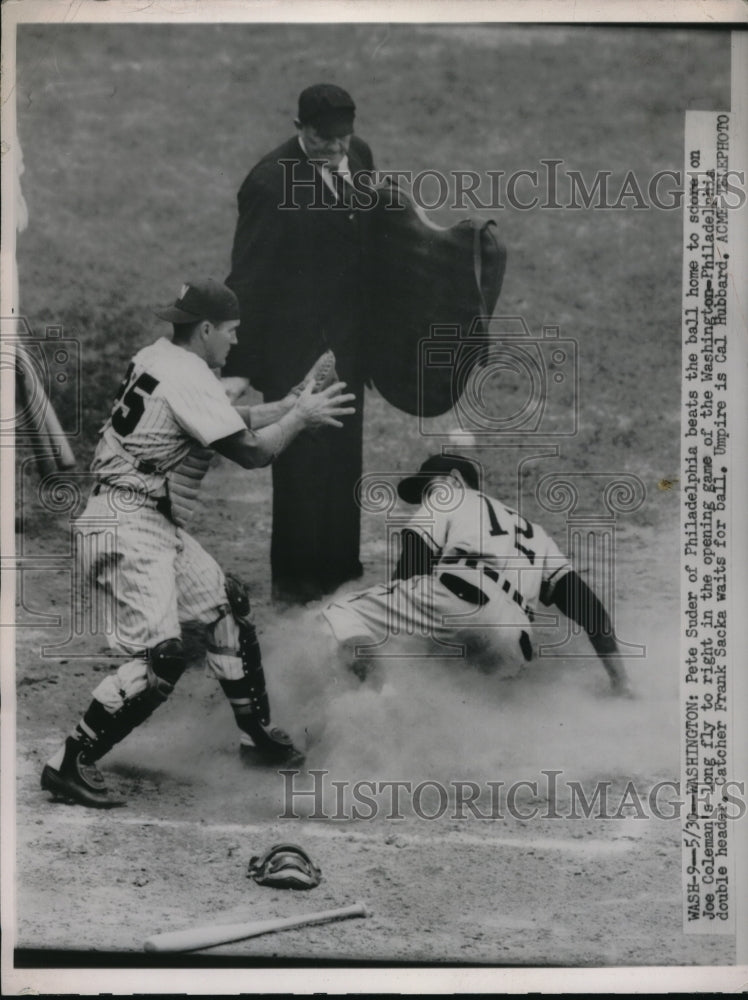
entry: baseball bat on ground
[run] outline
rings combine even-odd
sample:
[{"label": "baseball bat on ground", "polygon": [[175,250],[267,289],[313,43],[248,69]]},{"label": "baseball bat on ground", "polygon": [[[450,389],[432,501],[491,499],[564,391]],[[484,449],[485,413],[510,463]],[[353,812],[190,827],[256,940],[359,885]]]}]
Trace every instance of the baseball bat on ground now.
[{"label": "baseball bat on ground", "polygon": [[359,902],[350,906],[283,918],[270,918],[258,921],[221,925],[204,926],[178,931],[161,933],[152,936],[145,941],[144,950],[151,952],[164,952],[197,950],[291,928],[353,917],[367,917],[368,913],[364,904]]}]

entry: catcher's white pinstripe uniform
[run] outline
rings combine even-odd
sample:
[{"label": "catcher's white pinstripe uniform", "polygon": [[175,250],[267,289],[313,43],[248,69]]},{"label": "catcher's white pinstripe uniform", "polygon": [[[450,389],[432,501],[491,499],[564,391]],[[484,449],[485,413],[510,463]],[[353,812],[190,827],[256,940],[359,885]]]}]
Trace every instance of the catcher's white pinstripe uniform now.
[{"label": "catcher's white pinstripe uniform", "polygon": [[[92,701],[72,733],[42,771],[41,786],[56,795],[95,807],[114,805],[95,762],[145,720],[168,697],[189,662],[203,658],[227,695],[241,734],[241,744],[253,746],[266,761],[287,761],[297,753],[284,731],[268,728],[270,716],[260,651],[244,584],[228,577],[186,530],[201,480],[208,468],[212,446],[246,469],[267,463],[306,426],[341,425],[336,418],[354,412],[340,382],[318,387],[316,365],[296,394],[268,407],[234,409],[212,368],[221,368],[237,333],[239,304],[231,289],[210,280],[185,284],[174,306],[157,314],[174,325],[174,341],[163,338],[138,352],[128,368],[91,464],[96,483],[84,513],[76,523],[79,576],[92,601],[105,601],[104,620],[114,624],[108,638],[112,647],[132,656],[95,688]],[[256,418],[259,430],[248,428]]]},{"label": "catcher's white pinstripe uniform", "polygon": [[[179,636],[182,623],[195,622],[211,625],[228,610],[224,577],[218,565],[187,532],[162,513],[168,501],[166,473],[183,460],[196,440],[204,446],[245,428],[244,422],[230,403],[221,384],[203,360],[163,338],[137,353],[129,367],[93,459],[92,470],[99,483],[76,527],[83,570],[94,574],[98,594],[115,603],[113,647],[139,654],[165,640]],[[111,712],[123,706],[123,693],[136,694],[146,686],[146,662],[141,656],[122,665],[115,675],[106,678],[93,693]],[[119,505],[114,553],[101,553],[94,537]],[[229,678],[241,677],[241,660],[237,656],[229,667]],[[123,488],[134,491],[131,504]],[[90,553],[96,552],[96,563],[91,562]]]},{"label": "catcher's white pinstripe uniform", "polygon": [[433,640],[442,645],[465,643],[471,652],[495,672],[507,675],[514,673],[531,655],[530,639],[534,608],[539,600],[549,604],[554,584],[571,569],[571,565],[542,527],[530,523],[511,508],[479,491],[467,489],[456,494],[453,509],[441,510],[431,503],[423,503],[405,529],[421,540],[435,556],[430,572],[358,592],[330,605],[322,612],[339,642],[363,644],[384,643],[389,636]]},{"label": "catcher's white pinstripe uniform", "polygon": [[105,482],[119,476],[131,477],[136,471],[141,478],[143,491],[155,496],[165,496],[165,472],[180,464],[196,441],[205,446],[219,439],[244,429],[244,422],[228,399],[219,379],[212,373],[203,359],[174,344],[165,337],[135,354],[117,394],[110,418],[105,425],[91,468],[95,475]]}]

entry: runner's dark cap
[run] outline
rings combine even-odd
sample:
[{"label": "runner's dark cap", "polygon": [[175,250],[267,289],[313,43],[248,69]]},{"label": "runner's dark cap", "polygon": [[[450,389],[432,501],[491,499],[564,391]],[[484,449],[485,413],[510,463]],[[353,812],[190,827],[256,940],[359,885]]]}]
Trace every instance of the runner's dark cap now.
[{"label": "runner's dark cap", "polygon": [[462,456],[437,454],[429,457],[422,464],[418,472],[401,480],[397,487],[400,498],[409,504],[417,504],[421,503],[425,488],[436,476],[449,475],[453,469],[459,471],[468,486],[473,489],[478,490],[480,486],[481,475],[478,463]]},{"label": "runner's dark cap", "polygon": [[193,324],[205,320],[215,323],[219,323],[240,318],[239,303],[233,291],[218,281],[209,278],[196,281],[189,281],[182,286],[179,296],[172,306],[156,311],[158,317],[168,322],[179,325]]},{"label": "runner's dark cap", "polygon": [[303,125],[312,125],[323,138],[334,138],[352,133],[355,113],[355,104],[348,93],[337,85],[323,83],[310,86],[300,94],[298,104],[298,120]]}]

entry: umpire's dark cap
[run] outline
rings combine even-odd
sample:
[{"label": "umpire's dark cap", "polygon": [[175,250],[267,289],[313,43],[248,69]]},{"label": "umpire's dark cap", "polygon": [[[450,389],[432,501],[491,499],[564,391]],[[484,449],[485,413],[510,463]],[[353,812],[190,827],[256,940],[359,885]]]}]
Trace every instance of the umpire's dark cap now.
[{"label": "umpire's dark cap", "polygon": [[421,503],[424,491],[429,482],[438,476],[449,475],[453,469],[459,471],[469,488],[477,490],[480,488],[481,475],[479,465],[474,461],[461,456],[445,454],[437,454],[425,459],[417,473],[401,480],[397,487],[400,498],[409,504],[417,504]]},{"label": "umpire's dark cap", "polygon": [[323,138],[332,138],[347,135],[353,132],[353,125],[355,113],[355,105],[350,95],[344,89],[332,84],[321,83],[309,87],[300,94],[298,104],[298,120],[303,125],[312,125]]},{"label": "umpire's dark cap", "polygon": [[180,294],[172,306],[156,311],[156,316],[168,322],[178,325],[192,324],[205,320],[216,323],[240,319],[239,303],[233,291],[218,281],[209,278],[185,283],[182,287]]}]

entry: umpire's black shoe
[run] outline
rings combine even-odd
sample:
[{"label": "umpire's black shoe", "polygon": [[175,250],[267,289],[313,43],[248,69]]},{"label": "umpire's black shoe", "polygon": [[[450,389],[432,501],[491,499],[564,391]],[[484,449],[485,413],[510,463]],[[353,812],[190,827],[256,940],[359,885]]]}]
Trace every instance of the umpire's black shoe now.
[{"label": "umpire's black shoe", "polygon": [[244,742],[240,743],[240,755],[242,760],[248,763],[279,764],[294,764],[301,763],[304,759],[304,754],[295,748],[289,735],[283,730],[277,727],[267,728],[256,720],[245,724],[248,736],[252,738],[253,744]]},{"label": "umpire's black shoe", "polygon": [[124,805],[124,802],[110,798],[104,777],[92,761],[86,759],[85,748],[79,741],[69,737],[66,743],[65,755],[58,771],[48,763],[44,768],[41,777],[41,788],[52,793],[55,798],[78,803],[93,808],[112,808]]}]

